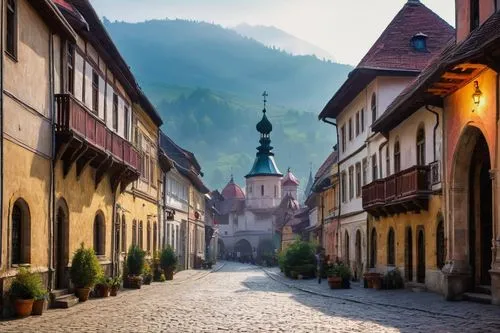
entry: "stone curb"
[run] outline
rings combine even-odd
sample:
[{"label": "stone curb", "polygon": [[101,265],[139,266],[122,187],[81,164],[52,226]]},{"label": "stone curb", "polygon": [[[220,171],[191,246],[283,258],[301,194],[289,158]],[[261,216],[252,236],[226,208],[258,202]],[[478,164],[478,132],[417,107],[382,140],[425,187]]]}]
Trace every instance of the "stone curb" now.
[{"label": "stone curb", "polygon": [[428,314],[435,316],[444,316],[466,320],[471,320],[471,317],[466,317],[458,315],[451,314],[443,312],[436,312],[414,307],[410,307],[402,305],[396,305],[388,303],[378,302],[363,301],[349,297],[338,296],[330,294],[320,292],[302,287],[287,282],[280,275],[262,268],[262,269],[269,278],[290,288],[296,289],[307,293],[324,297],[329,298],[337,299],[354,303],[368,305],[372,305],[381,306],[399,309],[422,312]]}]

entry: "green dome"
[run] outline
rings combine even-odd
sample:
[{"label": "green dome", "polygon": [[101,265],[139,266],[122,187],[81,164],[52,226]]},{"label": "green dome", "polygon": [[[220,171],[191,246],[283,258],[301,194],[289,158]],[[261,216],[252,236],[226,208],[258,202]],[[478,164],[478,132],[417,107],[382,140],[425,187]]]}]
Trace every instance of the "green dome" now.
[{"label": "green dome", "polygon": [[266,110],[264,108],[263,113],[264,113],[262,118],[260,122],[257,123],[256,127],[257,131],[261,133],[262,134],[269,134],[272,130],[272,125],[270,121],[268,119],[265,113],[266,113]]}]

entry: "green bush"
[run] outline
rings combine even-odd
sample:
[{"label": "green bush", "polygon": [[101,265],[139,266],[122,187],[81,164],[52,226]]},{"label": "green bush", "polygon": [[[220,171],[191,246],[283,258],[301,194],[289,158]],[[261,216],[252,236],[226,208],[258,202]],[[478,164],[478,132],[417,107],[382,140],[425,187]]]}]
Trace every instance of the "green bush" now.
[{"label": "green bush", "polygon": [[283,253],[280,253],[279,259],[280,267],[284,271],[285,275],[290,276],[292,270],[297,273],[302,274],[296,271],[297,267],[304,269],[304,267],[312,267],[304,265],[312,265],[314,268],[316,264],[315,251],[315,245],[312,243],[299,240],[295,240]]},{"label": "green bush", "polygon": [[88,248],[84,248],[84,244],[82,243],[80,248],[76,250],[73,256],[70,272],[71,279],[76,288],[90,288],[94,286],[99,279],[103,274],[102,269],[95,254],[93,249]]},{"label": "green bush", "polygon": [[176,255],[174,251],[171,246],[167,246],[166,248],[161,251],[160,258],[160,265],[163,270],[176,268],[175,267],[177,266],[177,262],[178,260]]},{"label": "green bush", "polygon": [[164,274],[162,273],[160,276],[159,282],[160,281],[161,282],[165,282],[166,280],[166,278]]},{"label": "green bush", "polygon": [[343,263],[337,263],[332,266],[328,269],[327,275],[330,277],[340,277],[343,279],[347,279],[348,281],[351,277],[351,272],[350,267]]},{"label": "green bush", "polygon": [[20,268],[17,275],[12,283],[10,291],[10,295],[15,299],[41,299],[45,296],[47,292],[43,287],[42,281],[40,275],[32,272],[25,268]]},{"label": "green bush", "polygon": [[398,269],[394,269],[394,270],[388,272],[384,275],[383,280],[383,285],[388,289],[400,289],[404,287],[404,281],[401,273]]},{"label": "green bush", "polygon": [[130,247],[128,251],[127,258],[127,271],[129,275],[138,276],[142,274],[144,268],[145,260],[145,251],[144,251],[137,246],[134,245],[130,246]]}]

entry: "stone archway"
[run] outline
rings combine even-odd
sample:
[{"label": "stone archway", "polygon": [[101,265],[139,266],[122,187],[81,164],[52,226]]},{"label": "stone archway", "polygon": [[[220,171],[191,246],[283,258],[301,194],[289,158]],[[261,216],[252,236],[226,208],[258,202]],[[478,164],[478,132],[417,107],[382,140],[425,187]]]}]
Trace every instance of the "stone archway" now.
[{"label": "stone archway", "polygon": [[225,257],[226,252],[225,248],[225,245],[222,239],[220,238],[218,238],[218,246],[217,251],[218,249],[218,254],[217,254],[219,258],[224,259],[228,259],[226,258]]},{"label": "stone archway", "polygon": [[248,260],[253,257],[253,249],[251,243],[245,239],[241,239],[235,244],[234,248],[237,255],[237,258],[239,253],[239,259],[243,261]]},{"label": "stone archway", "polygon": [[491,167],[490,147],[483,133],[478,127],[468,125],[462,133],[455,150],[450,177],[449,202],[449,216],[450,226],[448,230],[449,250],[448,262],[443,269],[446,277],[445,294],[447,299],[451,299],[468,290],[473,290],[482,285],[492,283],[489,272],[491,268],[492,256],[493,221],[492,214],[492,184],[489,174]]}]

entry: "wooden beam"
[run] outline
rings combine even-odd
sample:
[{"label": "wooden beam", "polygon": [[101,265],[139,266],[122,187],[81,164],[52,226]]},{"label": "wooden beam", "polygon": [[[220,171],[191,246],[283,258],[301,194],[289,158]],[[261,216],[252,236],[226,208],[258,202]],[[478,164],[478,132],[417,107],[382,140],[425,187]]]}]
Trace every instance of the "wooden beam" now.
[{"label": "wooden beam", "polygon": [[447,79],[457,80],[461,80],[461,81],[469,79],[471,75],[470,73],[459,73],[445,72],[442,76],[442,78]]},{"label": "wooden beam", "polygon": [[432,85],[432,86],[438,88],[456,88],[457,86],[457,84],[456,83],[446,82],[437,82]]},{"label": "wooden beam", "polygon": [[460,64],[454,67],[453,70],[463,69],[467,70],[468,69],[484,69],[484,64],[472,63],[462,63],[464,64]]},{"label": "wooden beam", "polygon": [[96,152],[89,152],[88,156],[83,156],[79,159],[76,162],[76,172],[77,180],[79,180],[81,175],[84,171],[90,164],[98,155]]},{"label": "wooden beam", "polygon": [[97,189],[100,183],[104,177],[106,173],[112,165],[113,164],[113,160],[111,156],[106,157],[96,170],[95,183],[95,188]]},{"label": "wooden beam", "polygon": [[73,164],[87,151],[88,147],[88,145],[83,142],[81,142],[78,148],[76,148],[69,158],[64,160],[63,161],[63,178],[67,178],[66,177],[70,170]]}]

